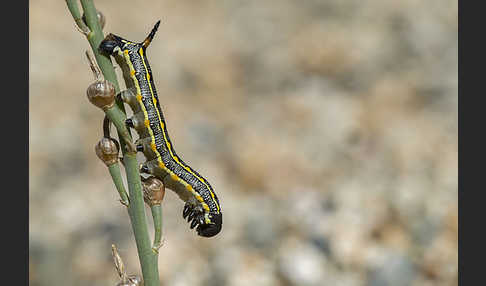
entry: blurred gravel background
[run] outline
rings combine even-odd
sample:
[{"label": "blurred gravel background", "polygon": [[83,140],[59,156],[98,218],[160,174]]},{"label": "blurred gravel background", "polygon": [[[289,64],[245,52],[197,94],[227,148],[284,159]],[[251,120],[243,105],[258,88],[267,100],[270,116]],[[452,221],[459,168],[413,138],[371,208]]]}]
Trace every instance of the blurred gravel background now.
[{"label": "blurred gravel background", "polygon": [[[211,240],[198,237],[181,218],[183,203],[169,190],[164,201],[164,232],[166,241],[158,258],[162,285],[233,285],[330,285],[345,286],[458,285],[457,165],[458,31],[457,1],[397,1],[237,0],[205,1],[176,0],[136,1],[94,1],[107,18],[105,30],[141,42],[158,18],[163,21],[148,53],[170,135],[180,156],[209,180],[220,198],[224,215],[223,231]],[[84,52],[90,45],[75,27],[64,1],[32,0],[30,10],[30,285],[116,285],[117,277],[111,258],[111,244],[116,243],[130,273],[140,273],[134,239],[125,209],[118,202],[118,196],[104,165],[97,158],[93,149],[101,134],[102,112],[89,103],[84,92],[93,79]]]}]

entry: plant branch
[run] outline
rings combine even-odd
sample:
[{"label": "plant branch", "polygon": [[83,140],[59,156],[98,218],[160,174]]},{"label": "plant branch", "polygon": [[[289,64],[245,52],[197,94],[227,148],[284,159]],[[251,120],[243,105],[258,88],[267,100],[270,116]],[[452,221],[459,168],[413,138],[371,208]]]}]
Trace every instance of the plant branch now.
[{"label": "plant branch", "polygon": [[153,219],[154,229],[155,230],[154,235],[154,240],[152,246],[152,250],[157,253],[158,253],[158,249],[162,246],[162,208],[161,204],[159,204],[151,206],[151,211]]},{"label": "plant branch", "polygon": [[132,226],[134,232],[143,275],[146,286],[159,285],[158,266],[158,255],[152,251],[151,244],[148,233],[148,229],[145,212],[143,196],[141,182],[135,154],[126,154],[124,157],[124,162],[127,174],[128,188],[129,188],[130,204],[128,210],[131,218]]},{"label": "plant branch", "polygon": [[[128,211],[136,243],[145,286],[157,286],[160,284],[158,270],[158,256],[152,249],[149,236],[142,192],[138,163],[136,159],[136,153],[128,152],[126,145],[127,141],[131,143],[131,138],[129,130],[124,132],[126,115],[122,100],[116,98],[116,104],[106,114],[114,124],[117,129],[123,154],[123,161],[127,176],[130,203],[128,207]],[[75,22],[87,39],[91,47],[96,60],[106,80],[110,81],[114,85],[116,93],[120,92],[118,81],[110,57],[99,52],[98,47],[104,37],[102,30],[98,21],[97,12],[92,0],[81,0],[81,5],[84,11],[86,23],[82,20],[77,4],[75,0],[66,0],[68,8],[72,15]],[[89,29],[89,33],[86,28],[86,24]],[[119,177],[116,173],[114,177]]]},{"label": "plant branch", "polygon": [[120,202],[124,205],[128,207],[129,205],[129,198],[124,186],[121,174],[120,167],[118,163],[108,166],[108,167],[110,174],[118,192],[121,198]]}]

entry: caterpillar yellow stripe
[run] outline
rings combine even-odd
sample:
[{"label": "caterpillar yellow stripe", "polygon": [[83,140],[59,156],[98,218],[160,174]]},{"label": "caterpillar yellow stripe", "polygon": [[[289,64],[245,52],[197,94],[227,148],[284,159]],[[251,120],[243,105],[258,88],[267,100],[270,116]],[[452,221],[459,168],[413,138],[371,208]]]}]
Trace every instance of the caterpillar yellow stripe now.
[{"label": "caterpillar yellow stripe", "polygon": [[99,51],[113,56],[123,72],[127,90],[120,93],[122,100],[130,106],[133,112],[133,116],[127,120],[127,125],[133,128],[137,131],[139,138],[136,142],[137,150],[143,152],[147,160],[142,166],[141,171],[151,174],[163,181],[165,186],[176,192],[185,203],[182,216],[190,222],[191,229],[197,226],[196,230],[199,236],[211,237],[219,233],[222,227],[222,216],[221,207],[217,195],[207,180],[182,160],[176,153],[167,131],[166,123],[160,106],[151,70],[145,51],[153,39],[161,21],[158,21],[143,42],[139,43],[129,41],[119,36],[112,34],[107,35],[99,47]]}]

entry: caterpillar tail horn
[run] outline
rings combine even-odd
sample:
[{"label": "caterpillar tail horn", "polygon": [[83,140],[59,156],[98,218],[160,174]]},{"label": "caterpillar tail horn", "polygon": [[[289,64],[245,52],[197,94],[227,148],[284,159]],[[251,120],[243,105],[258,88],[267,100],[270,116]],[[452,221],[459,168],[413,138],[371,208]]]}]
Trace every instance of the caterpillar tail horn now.
[{"label": "caterpillar tail horn", "polygon": [[149,46],[155,35],[155,34],[157,31],[160,24],[160,19],[154,26],[150,33],[149,34],[143,42],[142,44],[145,50],[148,46]]}]

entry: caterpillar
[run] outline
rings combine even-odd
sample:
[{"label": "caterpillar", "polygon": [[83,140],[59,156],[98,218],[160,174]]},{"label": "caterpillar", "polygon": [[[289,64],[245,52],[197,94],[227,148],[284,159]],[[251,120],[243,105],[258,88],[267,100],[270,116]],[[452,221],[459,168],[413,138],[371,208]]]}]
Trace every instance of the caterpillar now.
[{"label": "caterpillar", "polygon": [[125,121],[127,126],[135,129],[139,136],[135,143],[138,152],[142,152],[147,159],[140,167],[141,172],[150,174],[162,180],[165,186],[174,191],[185,203],[182,215],[190,224],[191,229],[197,226],[196,230],[199,236],[206,237],[212,237],[219,233],[222,227],[222,216],[221,207],[217,196],[208,181],[180,158],[176,153],[169,137],[165,120],[159,102],[150,66],[147,59],[146,50],[153,39],[160,23],[160,19],[142,43],[133,42],[111,33],[106,36],[99,46],[100,52],[113,56],[117,64],[121,67],[127,90],[120,92],[118,96],[133,110],[133,116]]}]

